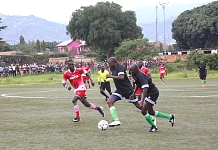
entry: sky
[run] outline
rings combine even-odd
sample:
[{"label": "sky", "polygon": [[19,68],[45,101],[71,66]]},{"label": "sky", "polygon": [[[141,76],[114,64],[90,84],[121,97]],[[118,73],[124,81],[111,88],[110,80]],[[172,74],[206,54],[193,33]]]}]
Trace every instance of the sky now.
[{"label": "sky", "polygon": [[204,3],[206,4],[215,0],[167,0],[163,1],[147,0],[112,0],[114,1],[106,0],[5,0],[0,3],[1,8],[0,9],[0,13],[1,13],[5,15],[18,15],[23,16],[34,15],[34,16],[46,19],[46,20],[61,23],[68,23],[71,15],[74,11],[78,9],[82,6],[96,5],[98,1],[99,2],[105,2],[107,1],[116,3],[122,6],[123,10],[123,11],[128,10],[132,10],[133,8],[155,6],[157,1],[157,4],[165,2],[168,2],[168,5],[178,3]]}]

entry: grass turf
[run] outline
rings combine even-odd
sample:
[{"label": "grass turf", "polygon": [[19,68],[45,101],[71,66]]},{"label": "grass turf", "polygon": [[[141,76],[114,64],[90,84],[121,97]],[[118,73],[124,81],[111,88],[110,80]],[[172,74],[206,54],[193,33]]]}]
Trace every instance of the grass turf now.
[{"label": "grass turf", "polygon": [[[41,149],[52,150],[54,149],[59,150],[100,150],[104,149],[111,150],[117,149],[122,150],[142,149],[153,150],[169,150],[173,149],[180,150],[187,149],[191,150],[218,149],[218,119],[218,100],[217,102],[218,95],[217,91],[218,83],[218,79],[208,79],[206,87],[202,89],[200,79],[191,79],[169,80],[166,76],[166,82],[163,86],[158,79],[154,81],[160,91],[160,96],[154,108],[159,111],[167,113],[172,113],[176,115],[176,122],[173,128],[167,119],[157,118],[158,132],[152,133],[146,131],[151,127],[136,108],[131,104],[126,103],[125,100],[120,101],[115,104],[119,118],[122,123],[120,127],[109,128],[105,131],[100,131],[97,127],[97,123],[102,119],[104,119],[110,122],[112,119],[108,108],[104,97],[100,95],[98,86],[93,87],[91,91],[87,91],[89,101],[105,108],[106,117],[102,118],[97,111],[86,108],[79,102],[81,113],[81,121],[78,123],[71,122],[74,117],[73,107],[71,100],[73,95],[72,91],[68,91],[59,84],[32,85],[24,86],[16,86],[0,87],[0,142],[1,140],[0,149],[9,150],[43,150]],[[114,85],[111,89],[115,90]]]}]

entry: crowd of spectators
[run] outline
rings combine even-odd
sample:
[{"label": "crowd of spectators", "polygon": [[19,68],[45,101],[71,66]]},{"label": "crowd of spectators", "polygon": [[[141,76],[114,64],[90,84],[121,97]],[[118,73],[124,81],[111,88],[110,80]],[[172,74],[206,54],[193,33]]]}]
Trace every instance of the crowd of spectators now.
[{"label": "crowd of spectators", "polygon": [[28,63],[23,64],[15,63],[11,63],[13,64],[9,64],[2,66],[4,65],[0,65],[0,76],[6,77],[11,76],[21,76],[29,74],[44,74],[46,72],[64,72],[62,71],[66,70],[66,65],[62,64],[63,63],[57,64],[51,64],[53,63],[44,64],[32,63],[28,64]]}]

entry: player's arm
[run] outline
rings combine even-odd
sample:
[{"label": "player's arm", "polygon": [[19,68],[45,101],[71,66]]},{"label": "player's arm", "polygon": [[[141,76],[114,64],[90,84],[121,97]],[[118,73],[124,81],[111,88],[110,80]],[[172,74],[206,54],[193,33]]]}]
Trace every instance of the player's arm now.
[{"label": "player's arm", "polygon": [[166,67],[165,69],[165,73],[167,76],[168,73]]},{"label": "player's arm", "polygon": [[107,78],[111,78],[119,80],[124,80],[125,68],[124,67],[120,67],[119,69],[118,67],[118,75],[116,76],[110,74],[106,75]]},{"label": "player's arm", "polygon": [[101,79],[99,71],[97,76],[98,78],[98,83],[100,86]]},{"label": "player's arm", "polygon": [[62,79],[62,83],[63,87],[64,87],[70,91],[71,90],[71,86],[68,86],[66,82],[67,80],[66,74],[64,74]]},{"label": "player's arm", "polygon": [[94,86],[94,83],[89,73],[86,72],[86,76],[90,79],[92,86]]},{"label": "player's arm", "polygon": [[205,65],[205,74],[207,77],[207,67]]}]

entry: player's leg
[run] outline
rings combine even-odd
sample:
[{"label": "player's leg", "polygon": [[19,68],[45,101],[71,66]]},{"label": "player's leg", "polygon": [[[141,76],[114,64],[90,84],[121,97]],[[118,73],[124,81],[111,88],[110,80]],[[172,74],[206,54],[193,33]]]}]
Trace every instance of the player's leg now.
[{"label": "player's leg", "polygon": [[153,105],[156,104],[156,101],[159,95],[160,94],[154,94],[156,95],[151,95],[147,97],[146,97],[145,101],[147,105],[147,103],[151,106],[146,107],[149,109],[147,110],[150,115],[153,115],[160,118],[164,118],[169,119],[169,121],[172,125],[173,126],[175,122],[175,115],[167,114],[163,113],[159,111],[154,111],[153,109]]},{"label": "player's leg", "polygon": [[146,120],[151,126],[151,128],[147,131],[149,132],[153,132],[157,131],[158,128],[157,127],[156,122],[154,122],[152,117],[148,112],[148,111],[152,106],[153,108],[152,104],[148,103],[150,102],[144,101],[142,110],[141,111],[142,114]]},{"label": "player's leg", "polygon": [[88,78],[87,76],[87,81],[86,79],[89,89],[91,89],[91,85]]},{"label": "player's leg", "polygon": [[111,89],[110,82],[108,82],[110,81],[106,82],[106,88],[105,86],[106,89],[110,95],[112,94]]},{"label": "player's leg", "polygon": [[206,74],[204,77],[204,86],[206,86]]},{"label": "player's leg", "polygon": [[100,114],[104,117],[104,113],[103,108],[96,105],[92,103],[90,103],[87,101],[87,97],[86,96],[81,98],[81,103],[82,101],[83,105],[91,109],[98,110]]},{"label": "player's leg", "polygon": [[107,101],[108,106],[110,110],[110,113],[114,121],[109,124],[109,127],[119,126],[121,123],[119,120],[118,115],[117,117],[116,109],[114,105],[115,102],[122,99],[122,95],[121,95],[117,93],[112,93],[114,94],[110,95],[109,99]]},{"label": "player's leg", "polygon": [[105,92],[104,91],[106,87],[106,82],[101,82],[100,88],[100,92],[104,97],[105,95],[105,100],[106,102],[109,97],[105,94]]},{"label": "player's leg", "polygon": [[204,73],[201,77],[202,87],[205,87],[206,85],[206,75]]},{"label": "player's leg", "polygon": [[72,102],[74,106],[74,111],[76,116],[73,120],[73,122],[79,122],[80,121],[80,117],[79,104],[78,106],[77,102],[79,98],[77,95],[75,97],[74,95]]},{"label": "player's leg", "polygon": [[[140,108],[141,113],[143,111],[144,101],[142,106],[141,104],[140,104],[138,100],[139,99],[135,97],[135,98],[131,100],[127,98],[130,97],[131,94],[130,92],[130,95],[126,95],[125,97],[127,102],[134,104],[139,110]],[[149,122],[150,120],[152,122],[151,126],[152,125],[156,126],[156,119],[152,116],[146,113],[147,114],[147,118],[149,118]]]}]

